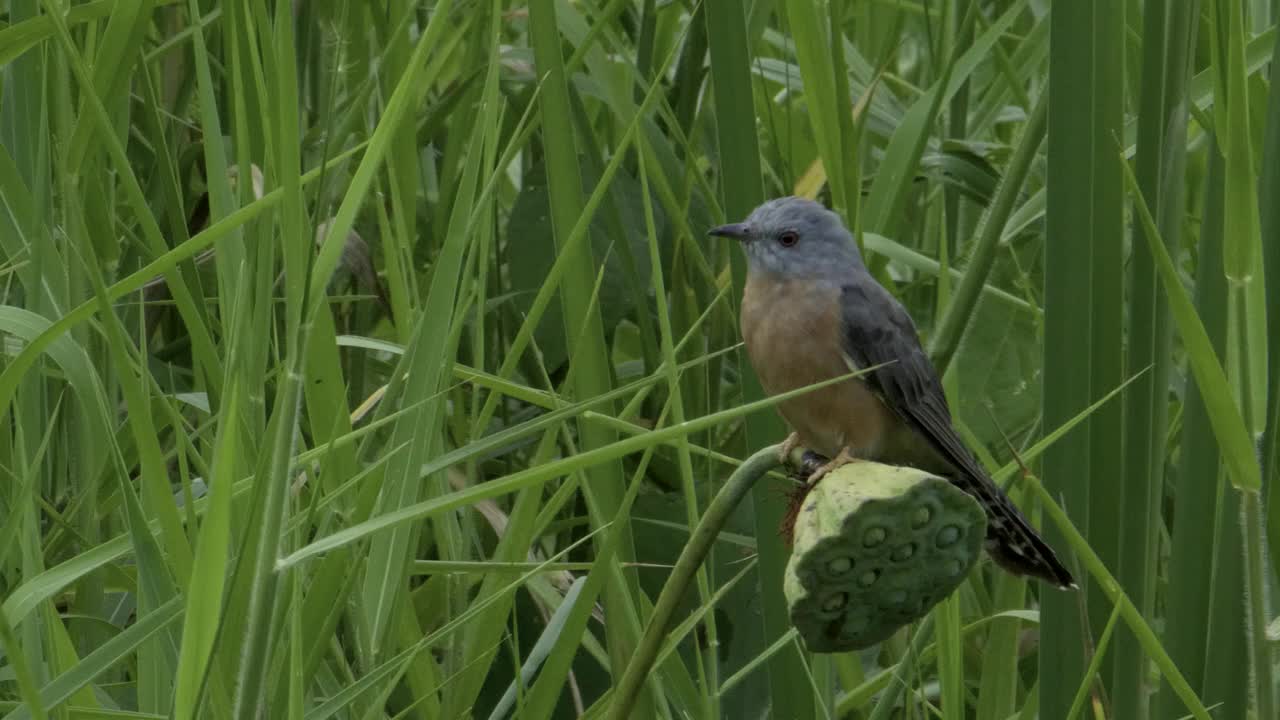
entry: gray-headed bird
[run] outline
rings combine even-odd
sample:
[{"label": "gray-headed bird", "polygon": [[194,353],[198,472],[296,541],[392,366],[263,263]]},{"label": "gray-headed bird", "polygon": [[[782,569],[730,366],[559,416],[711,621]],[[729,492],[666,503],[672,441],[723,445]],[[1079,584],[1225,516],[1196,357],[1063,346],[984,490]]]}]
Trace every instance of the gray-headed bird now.
[{"label": "gray-headed bird", "polygon": [[988,475],[957,434],[938,374],[921,346],[913,322],[903,306],[871,276],[841,218],[818,203],[803,198],[787,197],[769,201],[755,209],[745,221],[714,228],[709,234],[740,240],[748,260],[748,275],[741,310],[741,328],[752,365],[767,393],[778,394],[867,369],[862,375],[782,401],[778,408],[793,431],[784,446],[786,451],[800,444],[831,459],[810,476],[811,484],[836,467],[860,459],[911,466],[942,476],[978,500],[988,517],[985,547],[997,564],[1016,574],[1034,576],[1063,588],[1076,587],[1071,575],[1018,509]]}]

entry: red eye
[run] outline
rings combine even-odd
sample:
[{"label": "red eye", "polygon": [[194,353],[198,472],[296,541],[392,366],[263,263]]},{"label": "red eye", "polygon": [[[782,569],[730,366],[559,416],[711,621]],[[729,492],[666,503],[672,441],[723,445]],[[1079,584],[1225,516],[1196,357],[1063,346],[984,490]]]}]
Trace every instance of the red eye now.
[{"label": "red eye", "polygon": [[782,232],[778,237],[778,242],[785,247],[790,247],[795,245],[799,241],[799,236],[797,232],[790,230]]}]

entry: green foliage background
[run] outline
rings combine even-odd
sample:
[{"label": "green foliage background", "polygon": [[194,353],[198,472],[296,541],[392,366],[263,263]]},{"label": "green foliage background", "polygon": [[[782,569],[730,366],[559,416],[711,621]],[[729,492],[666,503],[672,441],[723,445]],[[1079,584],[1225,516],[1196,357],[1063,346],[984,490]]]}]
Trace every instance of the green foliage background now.
[{"label": "green foliage background", "polygon": [[[1271,599],[1280,528],[1280,94],[1269,90],[1280,4],[1267,0],[528,0],[389,0],[380,3],[174,0],[10,0],[0,6],[0,640],[0,716],[5,718],[286,717],[292,718],[631,717],[1276,718]],[[810,655],[789,626],[779,584],[788,553],[778,534],[788,487],[780,476],[759,484],[719,537],[635,706],[610,706],[671,566],[708,501],[743,458],[783,436],[748,366],[736,330],[744,261],[705,230],[783,193],[818,197],[846,217],[877,276],[910,308],[944,377],[962,432],[1082,578],[1080,593],[1059,593],[981,566],[924,621],[867,653]]]}]

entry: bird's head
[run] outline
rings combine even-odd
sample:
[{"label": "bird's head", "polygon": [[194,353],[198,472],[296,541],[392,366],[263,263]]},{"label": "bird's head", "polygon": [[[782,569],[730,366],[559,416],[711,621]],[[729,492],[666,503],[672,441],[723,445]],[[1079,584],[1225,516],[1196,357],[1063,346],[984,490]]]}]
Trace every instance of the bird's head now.
[{"label": "bird's head", "polygon": [[789,196],[768,201],[756,208],[743,222],[727,224],[709,230],[710,235],[733,238],[740,241],[748,259],[749,271],[754,273],[762,272],[792,278],[820,280],[845,278],[862,263],[856,244],[838,215],[816,202],[799,197]]}]

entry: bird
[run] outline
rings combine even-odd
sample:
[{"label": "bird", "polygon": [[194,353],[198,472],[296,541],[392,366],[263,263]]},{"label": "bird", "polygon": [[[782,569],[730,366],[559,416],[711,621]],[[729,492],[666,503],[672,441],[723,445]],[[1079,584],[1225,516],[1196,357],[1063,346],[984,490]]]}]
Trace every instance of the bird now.
[{"label": "bird", "polygon": [[1031,576],[1066,590],[1077,587],[1071,575],[1013,502],[991,478],[957,433],[938,373],[921,344],[913,320],[901,303],[870,274],[852,237],[839,215],[814,200],[792,196],[770,200],[755,208],[744,221],[711,228],[709,235],[738,240],[747,258],[747,276],[740,311],[740,325],[749,360],[766,394],[775,395],[863,371],[860,375],[779,402],[778,409],[792,431],[780,448],[784,458],[799,445],[830,459],[808,476],[810,487],[836,467],[861,460],[914,467],[943,477],[979,501],[988,519],[984,546],[997,565],[1016,575]]}]

